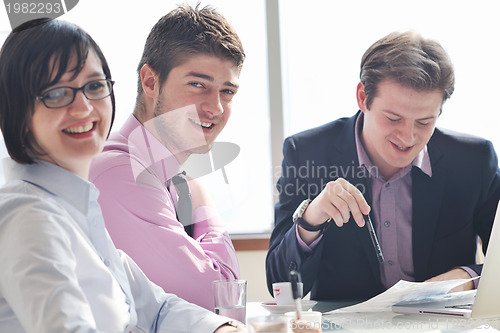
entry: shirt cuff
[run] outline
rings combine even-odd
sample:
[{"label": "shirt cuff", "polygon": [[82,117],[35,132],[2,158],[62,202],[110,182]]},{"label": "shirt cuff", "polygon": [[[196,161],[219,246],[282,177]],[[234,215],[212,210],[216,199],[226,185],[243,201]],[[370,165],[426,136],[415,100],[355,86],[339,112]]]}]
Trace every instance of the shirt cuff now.
[{"label": "shirt cuff", "polygon": [[[459,266],[458,268],[465,270],[471,277],[472,278],[478,277],[479,276],[474,270],[469,267],[465,266]],[[473,280],[474,285],[474,289],[477,289],[478,287],[479,282],[480,278],[478,278]]]},{"label": "shirt cuff", "polygon": [[199,206],[193,213],[193,238],[197,239],[201,236],[205,237],[206,234],[219,235],[223,235],[229,239],[229,236],[226,228],[218,212],[214,207],[208,206]]},{"label": "shirt cuff", "polygon": [[296,237],[298,241],[300,248],[304,251],[309,253],[313,251],[316,247],[320,240],[322,239],[323,235],[324,234],[322,234],[310,244],[308,246],[301,238],[298,230],[298,226],[296,225],[295,224],[295,229]]}]

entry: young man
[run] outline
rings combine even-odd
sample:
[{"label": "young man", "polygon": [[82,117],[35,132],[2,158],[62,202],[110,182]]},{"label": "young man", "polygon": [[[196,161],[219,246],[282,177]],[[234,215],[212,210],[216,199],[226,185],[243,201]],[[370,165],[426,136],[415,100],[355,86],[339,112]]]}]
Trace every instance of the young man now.
[{"label": "young man", "polygon": [[238,92],[238,79],[245,55],[239,38],[231,26],[221,14],[208,7],[202,9],[181,6],[160,19],[148,36],[142,58],[138,67],[138,94],[135,109],[120,131],[111,135],[101,155],[97,157],[92,166],[90,178],[101,192],[99,199],[110,235],[117,246],[133,258],[150,279],[167,291],[210,310],[214,309],[211,281],[238,278],[239,268],[234,248],[227,232],[221,222],[208,195],[196,180],[191,179],[189,183],[192,201],[185,200],[182,188],[182,165],[192,153],[206,153],[227,122],[231,113],[233,96]]},{"label": "young man", "polygon": [[[351,118],[343,118],[285,139],[282,173],[277,185],[281,197],[275,209],[275,228],[272,234],[266,264],[268,285],[270,289],[273,282],[287,281],[290,268],[301,271],[305,294],[311,290],[313,299],[369,298],[387,289],[400,280],[421,281],[432,279],[466,278],[480,274],[481,266],[475,264],[477,236],[482,239],[483,250],[486,250],[500,191],[500,176],[497,157],[490,141],[437,129],[436,124],[444,103],[454,91],[454,71],[447,54],[440,45],[413,32],[391,34],[374,43],[364,54],[361,65],[360,82],[357,87],[357,99],[360,111]],[[385,261],[380,265],[363,216],[371,216]],[[474,288],[470,281],[463,289]]]}]

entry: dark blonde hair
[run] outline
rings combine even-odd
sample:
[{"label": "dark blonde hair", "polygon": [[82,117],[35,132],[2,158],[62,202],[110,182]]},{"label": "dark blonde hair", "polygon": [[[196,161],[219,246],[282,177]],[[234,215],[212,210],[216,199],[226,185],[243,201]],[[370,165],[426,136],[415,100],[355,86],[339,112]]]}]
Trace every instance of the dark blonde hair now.
[{"label": "dark blonde hair", "polygon": [[446,52],[440,44],[433,40],[425,39],[418,33],[411,31],[402,33],[396,32],[392,33],[375,42],[364,54],[361,62],[360,81],[364,84],[368,110],[377,92],[378,84],[389,77],[404,86],[418,90],[440,90],[443,95],[443,103],[451,96],[454,90],[455,79],[453,66]]}]

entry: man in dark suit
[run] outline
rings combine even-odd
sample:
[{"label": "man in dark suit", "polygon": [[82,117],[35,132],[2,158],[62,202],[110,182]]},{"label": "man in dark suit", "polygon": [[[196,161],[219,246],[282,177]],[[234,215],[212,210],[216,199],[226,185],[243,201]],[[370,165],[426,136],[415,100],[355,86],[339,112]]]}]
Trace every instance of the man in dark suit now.
[{"label": "man in dark suit", "polygon": [[[351,118],[342,118],[322,126],[291,136],[285,140],[282,174],[276,186],[280,195],[275,210],[275,224],[266,261],[267,280],[270,291],[274,282],[287,281],[290,269],[298,270],[302,275],[304,294],[312,290],[311,298],[319,300],[369,298],[383,291],[402,279],[411,281],[442,280],[480,276],[481,266],[475,263],[478,235],[486,252],[500,191],[500,173],[496,154],[490,141],[435,128],[444,103],[454,91],[454,71],[447,54],[437,42],[425,39],[415,32],[390,34],[373,44],[364,54],[361,65],[360,82],[357,87],[357,100],[360,111]],[[370,214],[385,260],[380,265],[363,216]],[[470,281],[456,290],[477,288],[477,282]]]}]

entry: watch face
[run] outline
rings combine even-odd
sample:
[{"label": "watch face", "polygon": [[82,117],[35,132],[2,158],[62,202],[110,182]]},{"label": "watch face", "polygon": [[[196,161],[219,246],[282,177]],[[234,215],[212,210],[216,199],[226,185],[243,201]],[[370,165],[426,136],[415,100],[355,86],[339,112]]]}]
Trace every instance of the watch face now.
[{"label": "watch face", "polygon": [[302,201],[300,205],[298,206],[296,210],[293,214],[292,216],[292,220],[295,224],[298,219],[302,218],[303,215],[306,209],[311,201],[310,199],[305,199],[307,200]]}]

